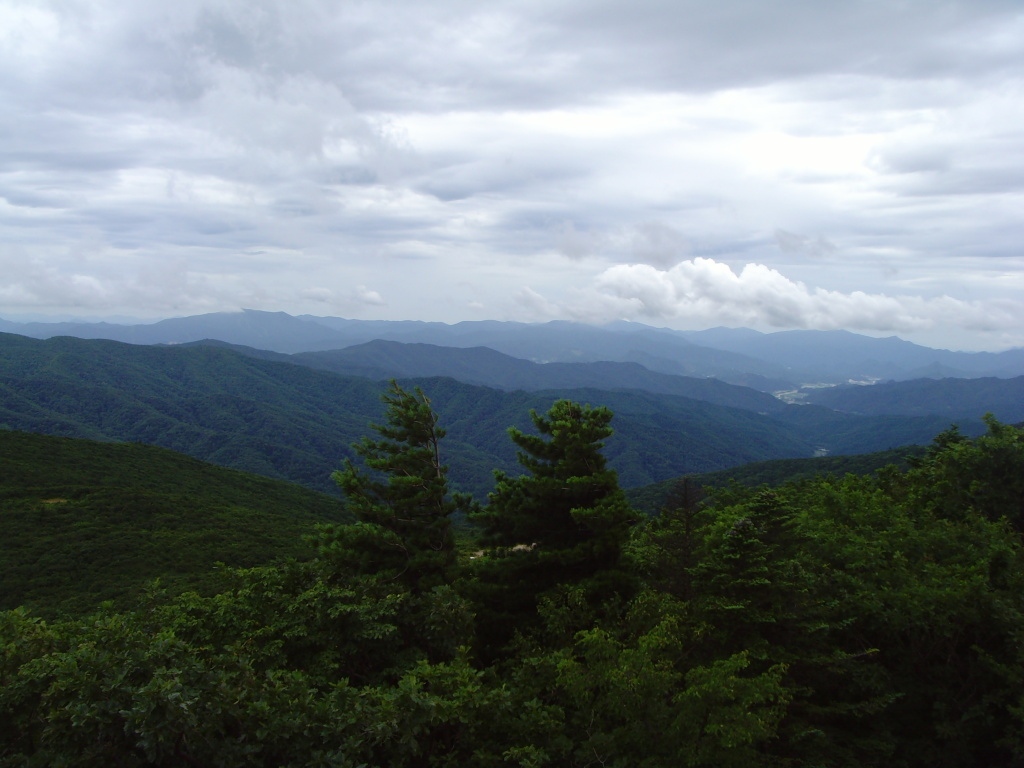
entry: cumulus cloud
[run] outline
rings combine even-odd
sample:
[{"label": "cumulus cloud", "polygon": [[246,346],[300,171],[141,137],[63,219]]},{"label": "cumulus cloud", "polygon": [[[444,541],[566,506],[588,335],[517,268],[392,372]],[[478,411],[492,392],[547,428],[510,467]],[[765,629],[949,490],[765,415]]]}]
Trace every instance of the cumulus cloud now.
[{"label": "cumulus cloud", "polygon": [[759,327],[831,329],[845,328],[872,331],[913,332],[929,329],[940,323],[952,324],[962,328],[992,330],[1017,327],[1024,319],[1024,303],[1005,301],[996,306],[989,303],[969,302],[945,296],[929,299],[913,296],[894,296],[860,291],[844,292],[810,287],[762,264],[748,263],[737,274],[726,264],[699,256],[664,271],[648,265],[616,265],[602,272],[595,280],[597,290],[622,302],[622,308],[643,317],[660,320],[690,319]]},{"label": "cumulus cloud", "polygon": [[525,311],[531,320],[550,320],[562,316],[563,310],[554,302],[550,301],[538,292],[528,286],[520,289],[513,297],[515,304]]}]

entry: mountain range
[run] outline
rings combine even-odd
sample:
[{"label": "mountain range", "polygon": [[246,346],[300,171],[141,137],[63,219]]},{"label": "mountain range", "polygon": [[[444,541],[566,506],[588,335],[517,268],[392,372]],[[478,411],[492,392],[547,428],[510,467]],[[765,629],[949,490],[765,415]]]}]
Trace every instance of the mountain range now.
[{"label": "mountain range", "polygon": [[808,383],[843,383],[853,380],[998,377],[1009,378],[1024,375],[1024,348],[997,353],[973,353],[931,349],[893,337],[875,338],[842,331],[786,331],[766,334],[748,329],[715,328],[703,331],[677,331],[628,322],[596,326],[560,321],[538,324],[474,320],[453,324],[412,321],[369,321],[247,310],[169,319],[147,324],[121,325],[106,323],[17,323],[0,320],[0,330],[41,339],[62,335],[84,338],[103,338],[137,344],[175,344],[211,339],[287,354],[335,350],[379,340],[460,348],[483,347],[534,363],[635,362],[654,372],[695,377],[711,377],[768,392],[789,389]]},{"label": "mountain range", "polygon": [[776,413],[786,408],[782,401],[764,392],[715,379],[673,375],[652,371],[637,363],[604,361],[587,363],[537,363],[503,354],[487,347],[456,348],[425,344],[377,340],[337,350],[298,353],[289,355],[211,340],[189,344],[219,346],[232,349],[246,356],[301,365],[344,375],[383,380],[398,378],[450,377],[465,383],[506,390],[542,391],[547,389],[586,388],[609,390],[633,389],[658,394],[669,394],[764,413]]},{"label": "mountain range", "polygon": [[[141,442],[170,448],[215,463],[300,483],[318,490],[333,490],[329,475],[351,451],[350,445],[368,432],[368,424],[381,418],[383,383],[212,345],[155,346],[62,337],[40,340],[0,333],[0,428],[111,441]],[[792,405],[766,400],[764,394],[708,382],[676,382],[677,388],[706,385],[710,396],[736,396],[729,406],[677,394],[625,389],[565,387],[532,391],[505,391],[444,378],[411,378],[405,384],[424,388],[448,433],[444,446],[455,486],[482,497],[492,486],[492,469],[516,472],[515,448],[504,432],[511,426],[530,430],[529,410],[546,411],[554,400],[565,397],[613,409],[615,433],[605,451],[627,487],[769,459],[870,452],[913,443],[925,443],[949,424],[938,416],[862,415],[843,413],[817,405]]]}]

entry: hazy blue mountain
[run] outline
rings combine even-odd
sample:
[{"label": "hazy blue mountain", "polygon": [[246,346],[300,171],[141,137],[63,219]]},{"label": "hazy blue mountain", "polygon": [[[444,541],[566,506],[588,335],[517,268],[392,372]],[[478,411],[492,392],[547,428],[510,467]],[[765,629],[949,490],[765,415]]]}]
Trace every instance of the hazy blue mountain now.
[{"label": "hazy blue mountain", "polygon": [[349,339],[319,324],[299,319],[285,313],[244,310],[240,312],[225,312],[170,319],[148,324],[122,325],[107,323],[33,323],[19,324],[9,331],[36,338],[51,338],[55,336],[73,336],[78,338],[107,339],[136,344],[176,344],[208,339],[215,339],[256,348],[288,353],[316,349],[330,349],[350,345]]},{"label": "hazy blue mountain", "polygon": [[869,378],[902,380],[924,376],[995,377],[1008,378],[1024,374],[1024,348],[997,353],[969,353],[930,349],[893,337],[880,339],[842,331],[786,331],[766,334],[748,329],[721,328],[683,332],[624,322],[595,326],[561,321],[539,324],[481,321],[451,324],[409,321],[369,321],[247,310],[173,319],[142,325],[47,323],[7,323],[6,330],[41,339],[63,334],[84,338],[106,338],[139,344],[175,344],[210,339],[283,353],[335,350],[379,340],[463,348],[487,347],[510,356],[538,363],[633,362],[659,373],[702,378],[708,376],[768,392],[793,388],[796,383],[839,382]]},{"label": "hazy blue mountain", "polygon": [[776,412],[786,407],[782,402],[766,393],[714,379],[676,376],[652,371],[636,363],[615,362],[565,363],[536,363],[507,355],[486,347],[456,348],[425,344],[376,340],[340,350],[300,353],[288,357],[294,362],[343,374],[380,378],[449,376],[460,381],[508,390],[520,389],[530,391],[565,388],[633,389],[662,394],[671,394],[764,413]]},{"label": "hazy blue mountain", "polygon": [[767,391],[793,386],[782,367],[769,362],[693,344],[675,332],[634,323],[617,323],[605,326],[559,321],[537,324],[490,321],[473,321],[454,324],[374,321],[364,324],[360,321],[302,316],[341,332],[364,335],[359,343],[376,339],[454,347],[486,347],[510,356],[538,363],[613,362],[636,362],[653,371],[675,375],[698,377],[713,376],[722,380]]},{"label": "hazy blue mountain", "polygon": [[802,377],[804,381],[837,381],[867,378],[904,380],[914,378],[947,376],[970,377],[993,376],[1006,378],[1024,375],[1024,348],[997,353],[970,353],[928,348],[895,337],[875,338],[840,330],[830,331],[803,330],[762,333],[748,329],[713,328],[703,331],[680,332],[693,342],[784,365],[790,376]]},{"label": "hazy blue mountain", "polygon": [[937,380],[927,379],[881,383],[871,386],[848,386],[811,390],[807,393],[806,400],[836,410],[869,415],[920,415],[927,414],[940,415],[953,419],[977,419],[989,411],[1000,421],[1011,423],[1024,420],[1024,375],[1010,380],[991,377],[970,379],[946,378]]},{"label": "hazy blue mountain", "polygon": [[489,321],[449,324],[408,321],[362,321],[337,318],[293,317],[284,313],[248,310],[232,313],[218,313],[166,320],[144,325],[49,323],[13,324],[9,331],[40,339],[63,335],[81,338],[103,338],[138,344],[177,344],[210,339],[283,353],[339,349],[379,339],[457,347],[485,346],[508,355],[537,362],[635,362],[662,373],[698,377],[713,376],[730,382],[767,391],[792,388],[783,368],[772,363],[695,345],[675,333],[638,324],[620,324],[604,327],[565,322],[537,324]]}]

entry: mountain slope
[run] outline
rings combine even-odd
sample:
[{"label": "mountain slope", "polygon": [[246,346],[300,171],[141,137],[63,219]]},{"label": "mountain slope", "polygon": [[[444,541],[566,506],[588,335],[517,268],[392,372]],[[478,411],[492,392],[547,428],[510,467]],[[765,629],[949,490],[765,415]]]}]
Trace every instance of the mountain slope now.
[{"label": "mountain slope", "polygon": [[[689,476],[690,488],[698,493],[717,488],[726,488],[735,483],[746,487],[771,486],[828,475],[841,477],[847,474],[865,475],[872,474],[883,467],[895,466],[904,471],[909,465],[908,459],[923,456],[927,450],[926,446],[910,445],[876,453],[795,459],[783,459],[755,462],[731,469]],[[673,492],[677,490],[679,478],[628,490],[627,497],[635,509],[649,515],[658,514],[663,506],[670,503]]]},{"label": "mountain slope", "polygon": [[[229,349],[207,346],[138,346],[106,341],[60,337],[44,341],[0,333],[0,428],[114,441],[138,441],[174,449],[204,460],[296,482],[318,490],[334,491],[329,475],[381,413],[382,383],[242,355]],[[809,456],[816,451],[862,453],[930,439],[949,424],[945,419],[888,416],[872,418],[841,414],[816,406],[788,406],[771,416],[672,395],[591,389],[502,392],[445,379],[419,379],[448,431],[444,447],[454,487],[482,496],[492,488],[492,469],[518,472],[514,447],[504,431],[510,426],[530,430],[529,410],[546,411],[555,399],[566,397],[612,408],[616,415],[607,451],[626,488],[693,472],[706,472],[760,460]]]},{"label": "mountain slope", "polygon": [[[232,350],[206,346],[153,347],[60,337],[44,341],[0,334],[0,427],[104,440],[137,441],[164,446],[209,461],[296,482],[324,491],[332,491],[329,475],[383,411],[379,399],[383,384],[298,366],[242,356]],[[800,428],[789,428],[758,414],[677,397],[641,393],[566,390],[506,393],[444,379],[422,380],[449,433],[444,445],[454,485],[481,495],[491,488],[493,468],[516,472],[515,451],[504,430],[512,425],[528,430],[530,408],[545,412],[555,398],[566,396],[610,405],[617,413],[614,426],[619,434],[608,443],[610,455],[620,454],[620,476],[625,485],[638,485],[690,471],[708,471],[759,459],[807,455],[813,450]]]},{"label": "mountain slope", "polygon": [[967,379],[945,378],[937,380],[927,379],[881,383],[871,386],[837,387],[807,391],[806,400],[832,409],[867,415],[911,415],[934,414],[953,419],[969,418],[976,419],[988,411],[1001,421],[1009,423],[1024,420],[1024,375],[1010,379],[988,378]]},{"label": "mountain slope", "polygon": [[683,336],[692,342],[775,363],[805,381],[830,381],[839,383],[849,379],[878,378],[902,380],[940,375],[955,376],[963,378],[985,376],[1014,377],[1024,374],[1024,349],[1014,349],[999,353],[978,352],[973,353],[927,348],[896,337],[875,338],[840,330],[827,331],[807,330],[785,331],[765,334],[747,329],[714,328],[703,331],[682,332]]},{"label": "mountain slope", "polygon": [[380,378],[449,376],[463,382],[509,390],[521,389],[529,391],[562,388],[632,389],[661,394],[670,394],[765,413],[776,412],[786,407],[782,402],[768,394],[715,379],[677,376],[652,371],[636,363],[609,362],[571,363],[537,363],[509,356],[486,347],[458,348],[424,344],[377,340],[340,350],[299,353],[289,357],[290,361],[347,375],[365,375]]},{"label": "mountain slope", "polygon": [[785,331],[765,334],[747,329],[718,328],[685,332],[625,322],[596,326],[560,321],[538,324],[489,321],[475,321],[452,324],[411,321],[366,321],[306,315],[294,317],[282,312],[242,311],[170,319],[150,324],[120,325],[105,323],[2,323],[0,329],[38,338],[72,335],[84,338],[104,338],[142,344],[173,344],[212,339],[285,353],[339,349],[379,339],[454,347],[488,347],[511,356],[538,362],[636,362],[654,371],[676,375],[715,378],[769,392],[792,387],[796,383],[824,381],[838,383],[851,379],[874,378],[908,379],[925,376],[1006,377],[1024,376],[1024,348],[997,353],[969,353],[930,349],[894,337],[876,338],[843,331]]},{"label": "mountain slope", "polygon": [[673,333],[638,324],[604,327],[564,322],[537,324],[489,321],[448,324],[405,321],[362,321],[304,316],[298,318],[279,312],[244,311],[233,313],[220,313],[173,319],[142,325],[32,323],[8,326],[10,331],[38,339],[66,335],[82,338],[102,338],[138,344],[177,344],[210,339],[283,353],[339,349],[379,339],[457,347],[486,346],[511,356],[539,362],[596,362],[601,361],[638,362],[653,370],[675,375],[710,376],[766,391],[792,387],[779,366],[726,351],[702,348]]},{"label": "mountain slope", "polygon": [[211,465],[165,449],[137,444],[113,444],[0,430],[0,518],[4,533],[0,541],[0,611],[27,603],[41,615],[89,610],[101,601],[137,598],[146,584],[159,576],[167,590],[203,589],[220,583],[216,563],[245,568],[288,556],[300,557],[313,553],[303,540],[316,523],[347,521],[340,500],[298,486]]}]

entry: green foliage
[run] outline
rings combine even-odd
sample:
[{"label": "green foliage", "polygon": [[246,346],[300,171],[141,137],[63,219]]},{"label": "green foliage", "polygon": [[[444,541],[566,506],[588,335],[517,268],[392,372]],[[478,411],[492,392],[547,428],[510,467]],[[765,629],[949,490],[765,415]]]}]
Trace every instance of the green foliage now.
[{"label": "green foliage", "polygon": [[0,517],[4,533],[0,540],[0,610],[25,604],[41,615],[54,616],[61,612],[86,613],[103,601],[116,600],[125,605],[142,596],[145,586],[157,577],[167,592],[195,589],[208,592],[224,585],[219,563],[243,568],[285,557],[310,557],[314,550],[302,540],[318,524],[349,520],[338,500],[288,483],[214,466],[162,449],[136,444],[112,444],[0,430]]},{"label": "green foliage", "polygon": [[[830,475],[841,476],[848,474],[863,475],[873,474],[886,467],[894,466],[900,469],[907,469],[914,457],[923,456],[927,450],[924,446],[908,445],[900,448],[865,454],[830,456],[796,459],[779,459],[745,464],[735,468],[687,476],[687,481],[700,488],[713,489],[727,488],[734,484],[754,488],[764,485],[772,487],[795,481]],[[678,481],[674,479],[626,491],[627,497],[634,508],[647,514],[658,514],[671,495]]]},{"label": "green foliage", "polygon": [[972,440],[947,430],[915,467],[867,476],[811,477],[770,489],[734,489],[707,498],[682,482],[661,515],[633,526],[602,452],[611,413],[563,401],[535,420],[538,435],[512,432],[528,474],[502,476],[483,519],[492,538],[507,548],[530,534],[537,547],[488,554],[456,568],[430,566],[418,580],[388,550],[437,541],[429,523],[448,508],[436,449],[440,435],[428,400],[394,386],[386,424],[362,448],[369,475],[349,465],[342,473],[362,522],[325,529],[315,558],[228,571],[225,587],[215,594],[186,593],[121,613],[108,606],[87,617],[47,622],[20,608],[0,615],[0,766],[391,766],[395,768],[589,766],[657,768],[666,765],[704,766],[1017,768],[1024,760],[1024,560],[1017,493],[1024,470],[1021,430],[989,419],[987,435]]},{"label": "green foliage", "polygon": [[496,473],[496,489],[490,494],[488,508],[475,516],[484,525],[486,542],[509,547],[524,543],[546,551],[570,550],[600,540],[606,540],[609,546],[615,548],[632,518],[613,469],[609,469],[602,453],[603,440],[611,436],[611,410],[592,407],[560,399],[543,417],[531,410],[531,418],[540,436],[527,434],[515,428],[509,430],[510,437],[519,448],[518,460],[530,474],[512,477],[501,471]]},{"label": "green foliage", "polygon": [[890,740],[894,762],[912,765],[1003,765],[1016,748],[1007,751],[1004,739],[1010,727],[1006,709],[1015,696],[1013,677],[995,671],[1019,664],[1019,649],[1013,639],[1023,618],[1018,581],[1022,577],[1020,541],[1004,523],[991,523],[974,514],[954,521],[899,503],[883,483],[851,478],[793,489],[789,497],[804,510],[800,524],[807,532],[806,559],[821,581],[822,604],[828,608],[834,642],[856,658],[860,669],[846,672],[870,700],[886,706],[862,710],[876,737]]},{"label": "green foliage", "polygon": [[989,414],[984,417],[987,433],[970,441],[954,426],[937,436],[927,454],[916,463],[906,479],[908,486],[908,502],[916,508],[931,511],[948,518],[961,518],[974,513],[990,520],[1006,520],[1020,532],[1024,532],[1024,474],[1020,470],[1024,462],[1024,433],[1021,429],[1002,424]]},{"label": "green foliage", "polygon": [[[771,738],[785,712],[786,692],[780,684],[783,667],[751,673],[746,655],[723,656],[706,665],[692,663],[693,648],[701,643],[700,629],[689,621],[684,604],[650,591],[636,596],[628,613],[612,627],[593,627],[579,631],[560,647],[535,648],[521,655],[511,673],[515,686],[556,707],[562,713],[558,730],[541,743],[557,765],[661,766],[666,765],[714,766],[723,765],[748,765],[757,760],[759,747]],[[543,610],[547,623],[561,624],[565,614],[550,602]],[[564,596],[568,603],[582,599],[571,592]]]},{"label": "green foliage", "polygon": [[388,570],[418,592],[445,582],[454,563],[455,551],[451,519],[453,514],[467,511],[472,505],[469,497],[461,494],[448,495],[447,466],[440,461],[440,442],[446,432],[437,426],[438,417],[420,388],[409,393],[393,381],[382,398],[387,406],[386,424],[371,426],[381,437],[375,441],[365,436],[354,448],[371,474],[358,468],[349,460],[332,476],[346,497],[347,507],[363,525],[352,533],[336,535],[332,543],[338,547],[344,537],[354,535],[358,539],[351,548],[356,558],[372,554],[373,562],[363,565],[370,573]]},{"label": "green foliage", "polygon": [[[690,617],[709,641],[694,654],[746,653],[755,671],[785,665],[782,683],[790,703],[766,754],[785,765],[1016,765],[1022,754],[1016,720],[1024,607],[1020,582],[1024,575],[1020,538],[1009,525],[1016,480],[1024,471],[1024,457],[1017,453],[1021,430],[992,423],[989,435],[971,441],[954,432],[942,434],[921,466],[903,473],[893,468],[872,477],[806,479],[771,491],[729,491],[708,507],[681,506],[648,523],[630,547],[648,582],[686,601]],[[961,477],[960,497],[941,482]]]},{"label": "green foliage", "polygon": [[603,441],[611,435],[611,411],[560,399],[543,417],[531,410],[531,416],[539,435],[530,435],[512,427],[508,435],[519,448],[518,459],[529,473],[514,477],[496,471],[496,489],[490,494],[488,506],[471,516],[483,526],[483,543],[497,548],[477,570],[479,581],[476,603],[484,611],[500,610],[496,621],[486,623],[494,643],[505,637],[511,628],[524,629],[531,623],[538,597],[562,584],[586,584],[595,603],[632,588],[621,566],[621,549],[634,517],[617,482],[616,473],[608,467],[602,453]]}]

